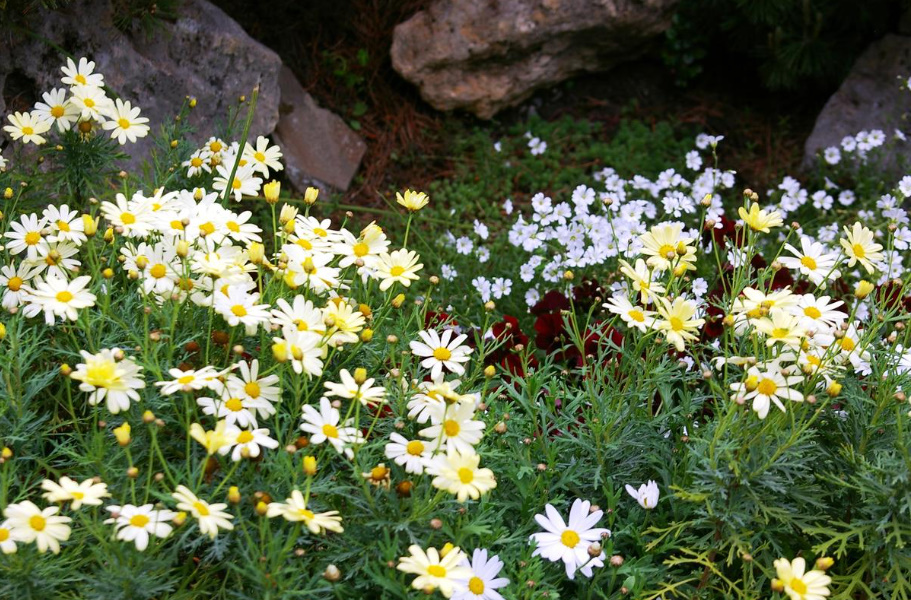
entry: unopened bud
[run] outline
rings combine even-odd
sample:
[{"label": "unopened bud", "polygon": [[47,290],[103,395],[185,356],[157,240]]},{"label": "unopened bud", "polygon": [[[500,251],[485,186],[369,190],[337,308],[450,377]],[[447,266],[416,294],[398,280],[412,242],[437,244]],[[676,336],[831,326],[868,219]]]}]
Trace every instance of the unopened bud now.
[{"label": "unopened bud", "polygon": [[315,204],[318,198],[319,194],[319,189],[314,187],[309,187],[305,190],[304,199],[305,203],[309,205]]},{"label": "unopened bud", "polygon": [[336,582],[340,580],[341,576],[341,571],[333,564],[328,565],[323,574],[323,578],[330,582]]}]

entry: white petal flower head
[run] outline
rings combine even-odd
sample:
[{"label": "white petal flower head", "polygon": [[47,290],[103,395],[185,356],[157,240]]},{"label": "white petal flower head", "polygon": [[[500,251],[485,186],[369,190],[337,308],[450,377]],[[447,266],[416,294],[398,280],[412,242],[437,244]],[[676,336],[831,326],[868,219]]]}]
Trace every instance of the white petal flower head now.
[{"label": "white petal flower head", "polygon": [[12,539],[18,542],[27,543],[35,542],[40,553],[44,553],[48,550],[55,554],[60,552],[60,542],[68,540],[71,532],[70,526],[71,518],[57,515],[60,509],[57,505],[41,509],[30,501],[24,501],[16,504],[10,504],[3,510],[3,515],[8,519],[6,523]]},{"label": "white petal flower head", "polygon": [[41,485],[45,492],[42,497],[49,502],[53,503],[71,501],[70,509],[77,510],[83,505],[97,506],[102,504],[102,498],[110,496],[105,483],[97,483],[92,479],[87,479],[79,483],[65,476],[60,478],[58,483],[46,478]]},{"label": "white petal flower head", "polygon": [[420,341],[411,341],[410,346],[411,350],[417,357],[422,357],[421,366],[431,370],[431,377],[435,379],[440,376],[444,368],[449,371],[461,375],[466,370],[462,363],[469,361],[469,356],[473,350],[469,347],[461,345],[468,338],[464,333],[453,338],[454,330],[446,329],[441,335],[434,330],[426,330],[419,332]]},{"label": "white petal flower head", "polygon": [[650,479],[647,483],[643,484],[637,489],[630,485],[625,486],[627,493],[638,502],[641,507],[647,510],[651,510],[655,508],[659,499],[660,491],[656,482]]},{"label": "white petal flower head", "polygon": [[510,583],[508,578],[498,576],[505,564],[496,555],[488,558],[488,550],[479,547],[474,552],[470,561],[466,559],[465,564],[471,568],[471,576],[454,579],[456,590],[452,600],[505,600],[497,590],[506,586]]},{"label": "white petal flower head", "polygon": [[233,530],[233,515],[222,511],[228,504],[220,503],[211,504],[199,498],[184,486],[180,484],[172,495],[177,502],[177,509],[189,512],[198,522],[200,531],[212,539],[216,537],[220,529]]},{"label": "white petal flower head", "polygon": [[177,515],[169,510],[155,510],[152,504],[137,506],[127,504],[123,506],[114,505],[105,507],[113,516],[105,521],[106,524],[114,524],[117,531],[116,538],[121,541],[134,542],[137,550],[144,551],[148,546],[151,535],[163,539],[168,537],[174,528],[169,522]]},{"label": "white petal flower head", "polygon": [[595,527],[603,515],[601,509],[590,513],[591,503],[577,498],[571,507],[568,524],[553,506],[547,503],[544,514],[535,515],[535,520],[545,531],[530,535],[530,540],[535,542],[537,546],[533,554],[554,562],[563,560],[567,577],[573,580],[577,571],[590,578],[595,567],[603,567],[605,555],[602,551],[599,556],[593,557],[588,553],[591,545],[611,535],[609,529]]}]

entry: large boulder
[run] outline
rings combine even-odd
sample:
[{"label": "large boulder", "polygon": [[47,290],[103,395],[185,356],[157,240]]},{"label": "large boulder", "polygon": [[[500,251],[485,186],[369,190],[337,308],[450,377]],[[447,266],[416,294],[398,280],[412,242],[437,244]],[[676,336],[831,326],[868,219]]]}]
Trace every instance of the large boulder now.
[{"label": "large boulder", "polygon": [[[880,129],[886,133],[887,138],[891,138],[895,129],[904,129],[906,124],[902,122],[902,116],[911,105],[911,94],[904,85],[911,73],[911,37],[896,35],[888,35],[873,44],[857,59],[845,81],[827,102],[817,119],[813,131],[805,143],[804,166],[809,167],[816,163],[818,152],[830,146],[838,146],[842,139],[864,130]],[[905,143],[894,146],[911,160],[911,144]],[[897,164],[893,155],[886,166]]]},{"label": "large boulder", "polygon": [[[173,22],[163,21],[150,36],[144,33],[126,34],[115,28],[112,0],[77,0],[56,11],[47,11],[29,23],[34,35],[3,33],[6,38],[0,47],[0,115],[12,110],[28,110],[44,91],[60,86],[61,68],[67,58],[59,49],[96,61],[96,70],[104,74],[106,85],[118,94],[141,108],[154,133],[162,123],[172,120],[188,96],[196,97],[199,103],[190,116],[191,122],[205,135],[218,134],[218,126],[227,124],[230,108],[237,106],[239,95],[249,95],[256,85],[260,86],[259,99],[250,132],[252,137],[271,133],[279,119],[279,72],[282,66],[279,56],[247,35],[241,27],[221,10],[205,0],[184,0],[179,9],[179,18]],[[148,137],[129,151],[135,156],[141,155],[151,142]]]},{"label": "large boulder", "polygon": [[323,188],[329,186],[343,190],[347,189],[358,168],[366,149],[366,144],[339,116],[319,106],[310,94],[306,92],[289,68],[283,67],[279,78],[281,95],[280,118],[273,137],[282,150],[286,169],[284,174],[291,184],[300,191],[311,185]]},{"label": "large boulder", "polygon": [[482,118],[489,118],[502,109],[525,100],[537,89],[557,83],[580,73],[602,71],[639,56],[649,48],[651,42],[669,27],[677,0],[432,0],[430,6],[395,28],[391,54],[394,68],[407,80],[417,85],[424,100],[440,110],[464,109]]}]

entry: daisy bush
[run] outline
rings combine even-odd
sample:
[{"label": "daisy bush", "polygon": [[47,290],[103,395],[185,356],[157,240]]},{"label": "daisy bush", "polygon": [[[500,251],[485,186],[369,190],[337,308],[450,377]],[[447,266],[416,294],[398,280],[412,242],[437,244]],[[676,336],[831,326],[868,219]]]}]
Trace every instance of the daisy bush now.
[{"label": "daisy bush", "polygon": [[[0,595],[5,598],[413,598],[427,595],[464,600],[562,598],[906,598],[911,596],[911,445],[908,440],[909,286],[907,201],[911,178],[865,180],[826,149],[819,164],[841,169],[818,186],[789,177],[763,194],[739,187],[735,171],[721,168],[724,138],[702,134],[670,165],[647,175],[598,165],[554,191],[523,192],[521,183],[562,152],[552,128],[518,133],[488,151],[507,169],[523,170],[517,185],[476,213],[459,214],[420,189],[389,193],[390,210],[340,210],[314,187],[297,197],[281,189],[282,153],[265,137],[247,140],[257,90],[216,131],[194,131],[184,124],[192,98],[172,123],[161,124],[141,175],[120,170],[121,148],[153,132],[137,108],[108,90],[90,60],[66,64],[60,84],[29,112],[7,115],[12,148],[0,164],[3,191],[0,346]],[[881,140],[865,132],[854,148]]]}]

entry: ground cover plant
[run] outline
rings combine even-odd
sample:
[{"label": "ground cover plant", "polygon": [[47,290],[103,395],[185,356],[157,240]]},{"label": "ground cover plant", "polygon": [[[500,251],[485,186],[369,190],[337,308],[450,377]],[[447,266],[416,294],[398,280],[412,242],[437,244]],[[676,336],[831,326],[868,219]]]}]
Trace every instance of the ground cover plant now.
[{"label": "ground cover plant", "polygon": [[[12,142],[0,160],[0,187],[3,191],[0,344],[0,596],[7,598],[379,598],[724,598],[911,598],[911,445],[908,440],[908,315],[909,177],[892,180],[875,169],[877,156],[904,140],[902,132],[861,132],[821,155],[818,179],[783,178],[773,190],[745,190],[724,162],[724,138],[702,134],[692,141],[632,124],[612,143],[586,148],[586,124],[530,122],[497,140],[467,136],[465,151],[484,152],[489,173],[388,195],[390,210],[342,208],[314,188],[295,198],[280,186],[282,152],[265,138],[247,140],[255,89],[219,131],[190,131],[183,120],[149,124],[131,99],[116,98],[90,60],[66,63],[60,85],[29,112],[8,114],[4,130]],[[141,172],[119,171],[118,162],[138,137],[157,138]],[[590,155],[577,171],[556,172],[568,152]],[[652,154],[643,164],[624,160],[639,147]]]}]

